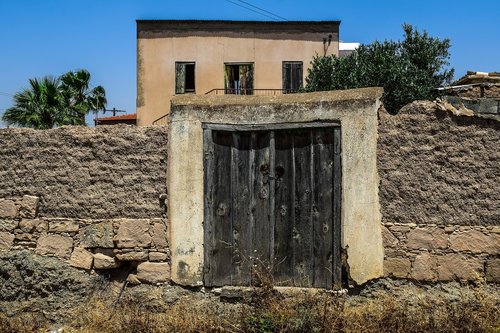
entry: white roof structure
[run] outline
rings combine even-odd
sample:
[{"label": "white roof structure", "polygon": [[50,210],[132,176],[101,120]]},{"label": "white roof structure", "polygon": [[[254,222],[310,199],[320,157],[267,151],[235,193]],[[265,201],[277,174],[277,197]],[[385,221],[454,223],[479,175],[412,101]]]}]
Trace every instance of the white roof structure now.
[{"label": "white roof structure", "polygon": [[339,51],[353,51],[357,49],[360,45],[360,43],[352,42],[341,42],[343,41],[339,42]]}]

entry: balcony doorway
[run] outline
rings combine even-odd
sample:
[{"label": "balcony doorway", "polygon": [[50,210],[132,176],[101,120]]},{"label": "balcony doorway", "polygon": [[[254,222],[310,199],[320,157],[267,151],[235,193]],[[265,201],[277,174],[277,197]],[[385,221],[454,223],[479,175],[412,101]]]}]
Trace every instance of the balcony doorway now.
[{"label": "balcony doorway", "polygon": [[253,95],[253,88],[254,67],[253,63],[225,63],[225,94],[248,95]]}]

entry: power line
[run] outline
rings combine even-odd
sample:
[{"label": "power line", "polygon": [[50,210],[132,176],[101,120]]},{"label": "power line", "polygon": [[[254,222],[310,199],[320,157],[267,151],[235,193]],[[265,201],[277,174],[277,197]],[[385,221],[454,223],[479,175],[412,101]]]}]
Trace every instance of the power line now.
[{"label": "power line", "polygon": [[239,2],[247,4],[247,5],[257,9],[261,11],[272,15],[282,20],[287,21],[289,20],[279,15],[273,13],[269,11],[254,5],[248,2],[241,0],[236,0]]},{"label": "power line", "polygon": [[3,96],[13,97],[14,95],[8,93],[2,92],[0,92],[0,95]]},{"label": "power line", "polygon": [[251,8],[238,3],[231,0],[226,0],[224,1],[229,2],[242,8],[249,10],[253,12],[267,17],[273,20],[277,20],[277,18],[266,14],[258,11]]}]

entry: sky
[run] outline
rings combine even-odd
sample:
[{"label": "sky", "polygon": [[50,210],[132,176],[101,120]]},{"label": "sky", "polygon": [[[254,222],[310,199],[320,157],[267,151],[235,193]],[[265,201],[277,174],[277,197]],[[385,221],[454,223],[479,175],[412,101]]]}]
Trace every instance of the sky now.
[{"label": "sky", "polygon": [[[421,30],[426,29],[431,36],[451,39],[451,66],[455,68],[455,78],[459,78],[469,70],[490,72],[500,70],[500,0],[340,0],[198,0],[184,1],[162,0],[0,0],[0,114],[12,105],[12,94],[28,86],[28,79],[47,75],[58,76],[71,70],[88,69],[92,75],[91,84],[105,86],[109,109],[116,108],[131,113],[135,113],[136,83],[136,19],[210,19],[233,20],[273,20],[269,12],[289,20],[341,20],[340,39],[345,42],[371,43],[375,40],[402,39],[402,23],[409,23]],[[93,116],[87,116],[87,124],[92,124]],[[258,13],[257,7],[268,11]]]}]

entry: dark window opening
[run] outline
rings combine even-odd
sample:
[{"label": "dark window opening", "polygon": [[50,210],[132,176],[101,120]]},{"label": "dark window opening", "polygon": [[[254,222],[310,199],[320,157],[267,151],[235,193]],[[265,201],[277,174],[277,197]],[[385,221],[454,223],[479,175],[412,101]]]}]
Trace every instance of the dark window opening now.
[{"label": "dark window opening", "polygon": [[225,64],[225,94],[249,95],[253,95],[253,74],[254,76],[253,64]]},{"label": "dark window opening", "polygon": [[283,85],[284,93],[291,93],[298,92],[302,88],[303,84],[303,62],[283,62]]},{"label": "dark window opening", "polygon": [[176,62],[176,67],[176,91],[175,89],[176,94],[195,93],[195,63]]}]

